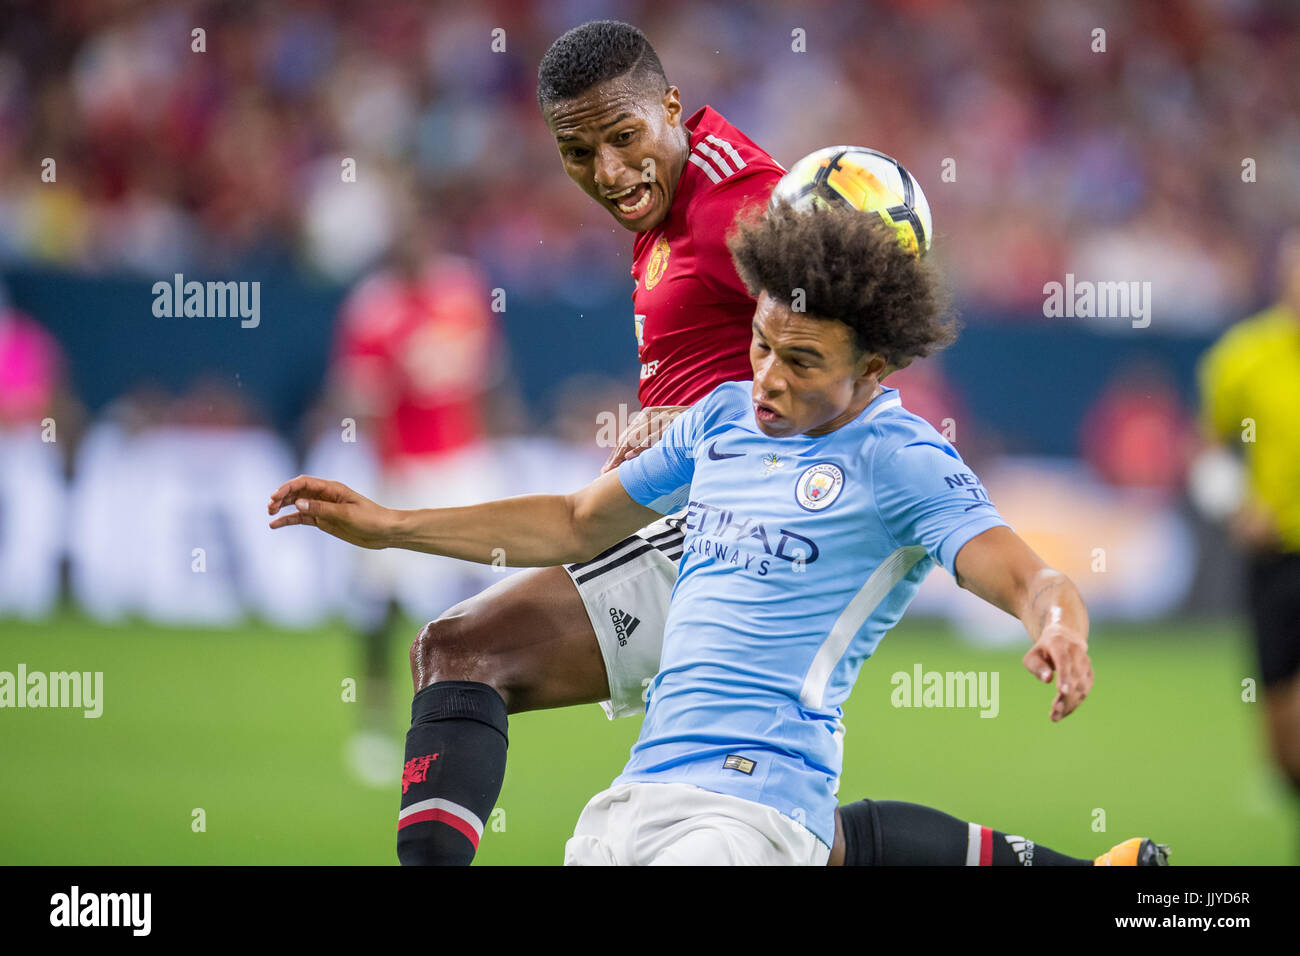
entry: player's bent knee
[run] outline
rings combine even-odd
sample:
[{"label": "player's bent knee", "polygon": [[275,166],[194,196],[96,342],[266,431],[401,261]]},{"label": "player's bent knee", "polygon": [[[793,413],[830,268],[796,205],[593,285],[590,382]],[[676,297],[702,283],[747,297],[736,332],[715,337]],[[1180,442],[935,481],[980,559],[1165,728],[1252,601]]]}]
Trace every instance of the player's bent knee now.
[{"label": "player's bent knee", "polygon": [[487,637],[475,625],[473,616],[458,606],[420,629],[411,645],[410,661],[414,692],[419,691],[435,682],[454,680],[486,683],[503,694],[499,672],[489,651]]}]

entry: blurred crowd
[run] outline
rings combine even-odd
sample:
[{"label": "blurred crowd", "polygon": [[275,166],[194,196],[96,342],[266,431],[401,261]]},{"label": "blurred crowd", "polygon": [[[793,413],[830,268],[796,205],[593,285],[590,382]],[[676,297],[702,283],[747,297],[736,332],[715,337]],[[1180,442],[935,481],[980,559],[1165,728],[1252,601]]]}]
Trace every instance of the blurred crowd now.
[{"label": "blurred crowd", "polygon": [[[870,145],[895,155],[918,174],[935,212],[940,256],[963,308],[984,316],[1041,311],[1043,281],[1079,278],[1152,280],[1161,324],[1202,330],[1224,324],[1260,302],[1268,286],[1269,243],[1300,211],[1300,48],[1300,10],[1264,0],[1057,4],[898,0],[759,4],[661,0],[460,3],[443,0],[281,0],[270,2],[13,1],[0,19],[0,266],[34,262],[144,276],[302,267],[339,282],[354,282],[415,228],[483,265],[494,285],[581,302],[591,289],[627,286],[631,238],[565,179],[535,101],[535,66],[554,37],[585,19],[614,16],[643,28],[689,111],[710,103],[784,164],[832,141]],[[344,159],[356,160],[356,182],[341,182]],[[53,182],[41,181],[44,160],[54,159]],[[1247,159],[1257,182],[1242,181]]]}]

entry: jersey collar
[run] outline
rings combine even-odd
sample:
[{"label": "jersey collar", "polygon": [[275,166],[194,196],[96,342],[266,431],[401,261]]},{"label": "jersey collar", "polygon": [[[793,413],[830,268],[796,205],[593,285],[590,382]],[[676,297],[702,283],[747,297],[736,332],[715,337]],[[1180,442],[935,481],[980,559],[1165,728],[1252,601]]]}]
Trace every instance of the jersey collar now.
[{"label": "jersey collar", "polygon": [[901,396],[898,389],[882,386],[881,394],[871,401],[854,422],[864,424],[868,423],[883,412],[891,408],[901,407]]}]

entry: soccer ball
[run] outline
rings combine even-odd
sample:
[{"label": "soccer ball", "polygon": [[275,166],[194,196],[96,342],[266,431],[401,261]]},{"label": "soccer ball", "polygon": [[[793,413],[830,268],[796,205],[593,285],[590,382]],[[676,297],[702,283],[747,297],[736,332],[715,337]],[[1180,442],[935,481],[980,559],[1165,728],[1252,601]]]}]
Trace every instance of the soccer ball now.
[{"label": "soccer ball", "polygon": [[929,205],[919,183],[909,171],[890,156],[870,148],[851,146],[833,146],[820,149],[798,160],[777,184],[772,194],[772,205],[781,200],[789,201],[796,209],[808,209],[820,206],[846,206],[878,214],[884,222],[895,229],[904,245],[922,255],[930,248],[933,226]]}]

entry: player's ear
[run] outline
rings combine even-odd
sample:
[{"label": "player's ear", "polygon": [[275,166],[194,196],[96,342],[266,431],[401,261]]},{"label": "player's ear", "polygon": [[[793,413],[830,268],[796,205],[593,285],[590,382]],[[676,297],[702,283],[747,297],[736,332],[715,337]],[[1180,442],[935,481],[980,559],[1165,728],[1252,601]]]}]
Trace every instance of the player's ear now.
[{"label": "player's ear", "polygon": [[679,91],[675,86],[669,86],[662,99],[662,104],[664,108],[667,122],[669,126],[677,126],[680,121],[682,110]]},{"label": "player's ear", "polygon": [[894,370],[883,356],[878,353],[867,351],[863,351],[859,356],[857,362],[858,378],[864,380],[868,378],[881,379],[890,371]]}]

